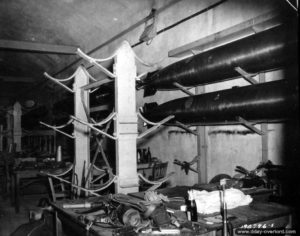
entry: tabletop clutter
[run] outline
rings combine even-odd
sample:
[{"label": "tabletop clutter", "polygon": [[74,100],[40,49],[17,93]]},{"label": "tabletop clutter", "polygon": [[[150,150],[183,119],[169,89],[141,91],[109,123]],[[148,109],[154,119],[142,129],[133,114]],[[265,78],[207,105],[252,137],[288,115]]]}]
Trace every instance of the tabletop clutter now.
[{"label": "tabletop clutter", "polygon": [[[77,219],[86,225],[87,231],[93,226],[119,228],[117,229],[131,228],[134,232],[145,233],[150,233],[156,231],[163,233],[179,234],[184,230],[191,231],[200,230],[201,226],[198,222],[198,215],[216,213],[220,213],[221,204],[220,191],[215,191],[209,192],[192,189],[189,190],[186,198],[182,197],[168,197],[155,191],[145,191],[143,200],[123,194],[119,194],[109,195],[100,200],[94,201],[89,203],[85,202],[79,204],[64,202],[62,208],[69,210],[73,210],[76,214]],[[248,204],[252,201],[251,197],[236,189],[227,189],[225,200],[229,209]]]}]

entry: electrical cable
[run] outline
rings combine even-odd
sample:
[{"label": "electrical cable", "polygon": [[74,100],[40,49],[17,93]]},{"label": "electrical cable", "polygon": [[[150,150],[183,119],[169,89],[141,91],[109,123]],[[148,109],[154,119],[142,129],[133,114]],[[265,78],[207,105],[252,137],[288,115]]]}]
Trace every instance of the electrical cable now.
[{"label": "electrical cable", "polygon": [[[106,41],[88,52],[85,54],[89,55],[108,45],[114,41],[118,39],[124,35],[135,29],[141,25],[145,23],[145,21],[149,20],[151,17],[152,16],[147,16],[142,19],[116,35]],[[168,4],[156,10],[157,14],[162,12],[179,2],[183,0],[173,0]],[[29,89],[20,94],[19,97],[20,98],[25,95],[26,96],[30,91],[46,84],[44,81],[42,81],[37,83]],[[66,70],[70,68],[82,60],[81,58],[74,61],[67,66],[55,73],[53,76],[56,76]],[[86,69],[88,69],[94,66],[91,66]]]},{"label": "electrical cable", "polygon": [[[228,0],[222,0],[209,6],[204,9],[201,10],[189,16],[178,21],[173,24],[166,27],[158,31],[157,34],[158,35],[171,29],[180,24],[197,16],[210,10],[227,1]],[[136,43],[130,46],[133,48],[145,42],[142,41],[140,41]]]}]

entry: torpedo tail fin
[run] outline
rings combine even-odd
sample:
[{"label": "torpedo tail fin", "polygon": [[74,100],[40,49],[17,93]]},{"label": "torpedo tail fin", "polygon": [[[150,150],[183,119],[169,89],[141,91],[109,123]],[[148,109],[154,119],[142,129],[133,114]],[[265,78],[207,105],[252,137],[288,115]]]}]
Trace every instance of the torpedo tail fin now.
[{"label": "torpedo tail fin", "polygon": [[[155,102],[150,102],[152,103],[145,103],[141,110],[142,115],[146,117],[147,118],[151,111],[152,110],[158,106],[159,105]],[[147,128],[151,128],[152,126],[153,125],[147,124],[146,123]]]},{"label": "torpedo tail fin", "polygon": [[157,91],[157,89],[152,87],[147,86],[147,87],[144,88],[144,97],[153,96]]}]

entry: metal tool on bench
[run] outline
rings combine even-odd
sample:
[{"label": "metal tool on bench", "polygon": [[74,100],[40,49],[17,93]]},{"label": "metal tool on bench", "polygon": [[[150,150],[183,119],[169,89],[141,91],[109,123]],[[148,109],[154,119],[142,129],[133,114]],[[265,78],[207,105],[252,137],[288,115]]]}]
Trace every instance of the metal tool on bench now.
[{"label": "metal tool on bench", "polygon": [[223,217],[223,236],[227,236],[228,235],[227,222],[227,207],[225,197],[225,191],[226,179],[222,179],[220,180],[221,190],[221,210]]},{"label": "metal tool on bench", "polygon": [[258,173],[261,168],[260,166],[251,171],[248,170],[241,166],[236,166],[235,172],[236,171],[244,175],[244,177],[240,179],[239,180],[241,187],[246,188],[256,187],[263,186],[265,183],[264,179],[260,176],[259,177]]}]

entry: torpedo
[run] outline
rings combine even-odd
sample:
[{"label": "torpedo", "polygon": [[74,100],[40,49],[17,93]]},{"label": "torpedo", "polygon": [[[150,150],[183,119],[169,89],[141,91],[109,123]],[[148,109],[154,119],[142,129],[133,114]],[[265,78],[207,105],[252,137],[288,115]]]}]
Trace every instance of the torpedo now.
[{"label": "torpedo", "polygon": [[179,89],[173,85],[175,82],[185,87],[191,87],[227,80],[241,75],[234,68],[239,67],[248,73],[257,73],[278,68],[297,62],[298,41],[296,32],[285,24],[271,29],[263,31],[253,35],[213,49],[179,61],[160,70],[148,74],[143,80],[138,82],[137,89],[144,89],[144,96],[149,96],[155,94],[156,90],[166,90]]},{"label": "torpedo", "polygon": [[297,80],[290,81],[286,79],[275,81],[235,88],[176,99],[162,104],[151,109],[147,106],[144,106],[144,116],[151,121],[157,122],[170,115],[175,115],[174,122],[177,121],[187,125],[197,125],[230,124],[238,123],[238,118],[241,117],[246,120],[256,123],[271,122],[281,121],[295,117],[298,111],[298,87]]}]

